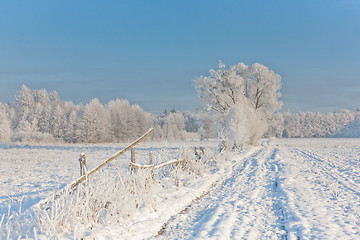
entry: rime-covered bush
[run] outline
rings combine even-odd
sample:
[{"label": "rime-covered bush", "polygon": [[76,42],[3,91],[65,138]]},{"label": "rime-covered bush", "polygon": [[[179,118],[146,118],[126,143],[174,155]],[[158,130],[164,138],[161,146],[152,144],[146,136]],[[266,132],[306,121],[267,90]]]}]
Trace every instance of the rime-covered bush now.
[{"label": "rime-covered bush", "polygon": [[257,111],[251,107],[245,102],[244,104],[237,104],[232,107],[227,117],[226,124],[225,128],[228,135],[227,137],[235,148],[241,148],[246,144],[253,145],[257,143],[258,139],[260,139],[267,130],[267,122],[264,113],[261,111]]},{"label": "rime-covered bush", "polygon": [[206,165],[207,163],[204,155],[198,150],[197,154],[194,153],[194,149],[186,148],[182,148],[181,153],[179,158],[181,161],[173,166],[170,174],[170,178],[173,178],[171,182],[174,182],[177,187],[181,185],[186,186],[189,182],[192,179],[200,177],[209,172],[210,168]]},{"label": "rime-covered bush", "polygon": [[159,189],[159,183],[155,181],[147,171],[140,171],[135,174],[128,174],[122,177],[119,175],[115,177],[112,175],[101,173],[93,179],[92,177],[87,184],[78,186],[77,190],[69,194],[66,192],[72,192],[68,189],[65,190],[65,194],[51,200],[49,204],[36,210],[38,229],[49,237],[55,237],[58,233],[77,232],[77,234],[97,226],[104,226],[116,224],[125,227],[133,222],[138,212],[144,211],[156,211],[156,194]]}]

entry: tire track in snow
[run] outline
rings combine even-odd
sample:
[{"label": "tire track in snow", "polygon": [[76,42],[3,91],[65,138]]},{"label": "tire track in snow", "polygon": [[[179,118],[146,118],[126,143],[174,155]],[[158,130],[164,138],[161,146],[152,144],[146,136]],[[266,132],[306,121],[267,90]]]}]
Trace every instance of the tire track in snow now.
[{"label": "tire track in snow", "polygon": [[327,178],[330,178],[335,182],[342,185],[346,190],[360,197],[360,188],[358,185],[349,182],[348,176],[344,176],[338,171],[337,170],[338,167],[336,162],[330,162],[327,158],[306,150],[294,149],[298,154],[302,155],[308,159],[311,165],[311,167],[316,167],[320,170],[321,174],[326,175]]},{"label": "tire track in snow", "polygon": [[187,208],[187,211],[174,217],[167,224],[166,222],[163,234],[157,238],[176,239],[207,239],[211,238],[222,239],[282,239],[285,235],[282,211],[277,203],[277,185],[276,181],[278,173],[279,166],[276,162],[276,158],[278,149],[266,145],[265,147],[252,156],[243,160],[234,166],[232,174],[223,182],[214,188],[212,192],[195,202]]},{"label": "tire track in snow", "polygon": [[[310,239],[356,239],[355,236],[359,236],[360,232],[356,222],[356,212],[358,212],[360,198],[357,194],[357,186],[351,186],[341,174],[336,172],[334,168],[336,164],[322,158],[314,153],[315,150],[309,151],[297,148],[290,148],[285,150],[280,157],[281,161],[284,165],[285,171],[281,174],[281,178],[279,182],[279,187],[284,193],[280,202],[284,211],[286,229],[289,238]],[[335,198],[330,195],[329,183],[338,183],[342,184],[342,189],[346,191],[346,198]],[[330,150],[328,154],[332,154]]]}]

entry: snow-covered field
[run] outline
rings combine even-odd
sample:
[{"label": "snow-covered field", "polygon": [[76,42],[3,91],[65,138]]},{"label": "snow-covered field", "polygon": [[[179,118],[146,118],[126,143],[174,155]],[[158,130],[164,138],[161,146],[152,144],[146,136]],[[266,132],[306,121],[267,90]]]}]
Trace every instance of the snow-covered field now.
[{"label": "snow-covered field", "polygon": [[[157,174],[159,187],[154,193],[153,208],[139,207],[130,219],[110,224],[94,224],[87,228],[74,232],[58,232],[57,237],[67,239],[75,238],[102,239],[226,239],[360,239],[360,139],[272,139],[263,141],[261,146],[248,148],[243,152],[216,153],[218,142],[203,142],[164,144],[142,143],[137,150],[137,158],[145,164],[148,160],[148,152],[153,150],[156,162],[160,163],[178,157],[181,151],[179,146],[193,147],[205,146],[206,160],[199,169],[199,174],[186,175],[173,169]],[[93,168],[126,145],[47,146],[0,145],[0,219],[4,216],[0,232],[0,237],[6,237],[10,228],[7,224],[12,212],[25,212],[40,200],[66,185],[79,176],[79,164],[77,160],[81,151],[86,154],[89,169]],[[127,174],[130,154],[112,162],[104,171]],[[23,236],[45,238],[50,237],[49,233],[33,232],[26,233],[19,231]],[[18,235],[10,233],[10,239],[17,239]]]}]

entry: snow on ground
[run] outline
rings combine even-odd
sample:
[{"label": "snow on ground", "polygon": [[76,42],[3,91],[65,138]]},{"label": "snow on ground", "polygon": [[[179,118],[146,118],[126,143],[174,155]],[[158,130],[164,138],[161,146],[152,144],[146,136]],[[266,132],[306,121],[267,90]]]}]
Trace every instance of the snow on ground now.
[{"label": "snow on ground", "polygon": [[[131,223],[126,225],[96,226],[92,229],[82,233],[83,237],[90,239],[228,239],[359,239],[360,232],[360,139],[274,139],[263,141],[262,145],[255,148],[250,148],[241,153],[235,152],[217,155],[215,171],[209,171],[176,187],[172,181],[156,194],[156,211],[145,209],[135,215]],[[78,160],[80,152],[85,152],[91,169],[118,150],[119,146],[112,145],[64,146],[42,146],[0,145],[0,217],[7,214],[9,202],[13,211],[19,211],[20,206],[25,210],[55,190],[63,187],[79,175]],[[157,162],[164,162],[175,157],[179,151],[179,143],[166,146],[168,151],[145,142],[136,153],[144,159],[149,150],[157,152]],[[130,156],[128,155],[111,163],[107,171],[125,171],[128,167]],[[215,150],[217,143],[197,143],[186,144],[192,146],[204,146]],[[60,238],[71,239],[74,235],[62,234]],[[163,176],[165,184],[167,178]]]},{"label": "snow on ground", "polygon": [[[252,156],[239,161],[233,168],[231,175],[204,197],[192,204],[180,214],[176,215],[166,223],[162,235],[155,237],[166,239],[360,239],[360,140],[334,139],[291,139],[289,140],[276,140],[264,146]],[[237,158],[236,153],[232,157]]]},{"label": "snow on ground", "polygon": [[[5,144],[0,144],[0,216],[8,213],[8,205],[11,204],[12,210],[17,211],[21,205],[24,210],[31,206],[72,182],[80,176],[80,167],[79,162],[80,154],[84,151],[87,161],[87,168],[92,169],[96,167],[120,150],[126,147],[126,144],[122,144],[82,145],[62,145],[56,146]],[[183,147],[182,143],[172,143],[156,144],[142,143],[136,150],[137,160],[141,163],[149,159],[148,155],[150,151],[154,151],[154,157],[155,161],[164,161],[178,157],[180,147]],[[123,172],[129,169],[130,157],[129,151],[109,164],[104,171]]]}]

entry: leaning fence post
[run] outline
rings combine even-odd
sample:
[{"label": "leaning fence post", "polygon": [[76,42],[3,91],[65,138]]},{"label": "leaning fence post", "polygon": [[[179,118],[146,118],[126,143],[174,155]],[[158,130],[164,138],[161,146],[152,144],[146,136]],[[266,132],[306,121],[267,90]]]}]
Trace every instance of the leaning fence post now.
[{"label": "leaning fence post", "polygon": [[[135,148],[134,146],[131,150],[131,162],[135,164],[135,160],[136,162],[135,157]],[[135,175],[136,171],[136,169],[134,166],[133,168],[133,172]]]}]

